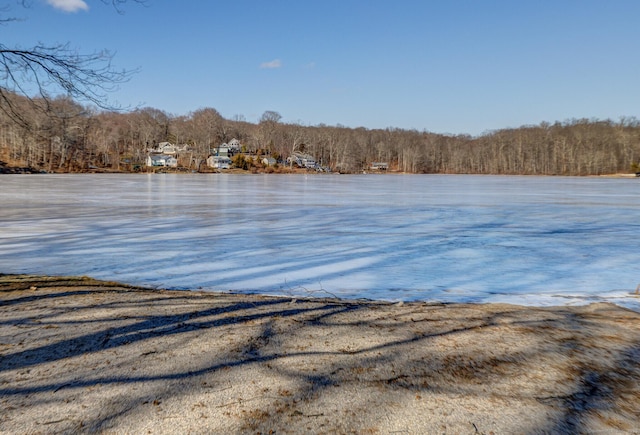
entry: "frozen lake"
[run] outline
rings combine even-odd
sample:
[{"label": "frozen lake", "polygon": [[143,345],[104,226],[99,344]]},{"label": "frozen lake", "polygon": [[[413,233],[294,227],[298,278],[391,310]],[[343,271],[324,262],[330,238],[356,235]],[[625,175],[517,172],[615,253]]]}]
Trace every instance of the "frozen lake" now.
[{"label": "frozen lake", "polygon": [[506,302],[533,305],[581,304],[603,299],[640,311],[640,299],[631,295],[640,281],[640,181],[635,179],[416,175],[168,175],[3,175],[0,179],[0,273],[72,274],[165,288],[252,292],[283,295],[459,302]]}]

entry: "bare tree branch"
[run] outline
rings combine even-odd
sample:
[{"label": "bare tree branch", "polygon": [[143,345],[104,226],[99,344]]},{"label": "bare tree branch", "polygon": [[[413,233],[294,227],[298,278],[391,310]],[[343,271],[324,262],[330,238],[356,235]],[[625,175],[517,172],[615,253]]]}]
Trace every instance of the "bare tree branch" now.
[{"label": "bare tree branch", "polygon": [[[106,50],[83,54],[71,49],[68,43],[50,45],[42,43],[30,48],[10,47],[0,43],[0,109],[17,122],[23,123],[24,119],[16,109],[11,93],[26,97],[33,104],[35,100],[44,101],[46,107],[51,96],[63,95],[108,110],[119,110],[117,106],[108,101],[107,94],[117,89],[118,85],[127,81],[135,71],[119,70],[112,66],[113,54]],[[103,4],[111,5],[119,13],[123,13],[122,7],[128,0],[101,0]],[[12,18],[0,18],[0,25],[19,20]],[[11,8],[5,4],[0,10],[0,14],[6,15]],[[31,3],[27,0],[18,2],[24,7],[29,7]],[[136,3],[146,4],[146,0],[131,0]]]},{"label": "bare tree branch", "polygon": [[118,85],[128,80],[133,72],[113,70],[111,63],[112,55],[107,51],[102,51],[89,54],[80,54],[70,49],[68,44],[51,46],[39,45],[29,49],[12,49],[0,43],[0,79],[2,88],[30,97],[28,87],[32,86],[39,97],[47,99],[49,94],[61,92],[65,95],[92,103],[101,108],[109,109],[114,108],[106,101],[106,94],[116,89]]}]

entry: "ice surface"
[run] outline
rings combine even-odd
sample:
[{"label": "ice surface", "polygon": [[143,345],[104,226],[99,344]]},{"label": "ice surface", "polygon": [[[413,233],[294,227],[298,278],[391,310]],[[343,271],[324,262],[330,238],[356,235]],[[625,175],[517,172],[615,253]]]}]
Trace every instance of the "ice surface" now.
[{"label": "ice surface", "polygon": [[0,178],[0,273],[76,274],[143,285],[183,289],[225,290],[286,295],[456,302],[505,302],[532,305],[584,304],[594,301],[608,301],[640,311],[640,299],[632,294],[640,280],[640,185],[636,179],[414,175],[201,175],[146,174],[142,175],[5,175]]}]

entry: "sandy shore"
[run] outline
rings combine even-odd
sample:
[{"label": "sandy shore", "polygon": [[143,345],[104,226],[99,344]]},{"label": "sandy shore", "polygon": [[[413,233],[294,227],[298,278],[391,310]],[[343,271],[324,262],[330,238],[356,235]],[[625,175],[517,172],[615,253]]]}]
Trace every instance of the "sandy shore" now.
[{"label": "sandy shore", "polygon": [[391,304],[322,299],[297,299],[211,293],[148,290],[83,278],[0,275],[0,433],[304,433],[427,434],[640,433],[640,314],[607,303],[581,307],[536,308],[506,305],[438,304]]}]

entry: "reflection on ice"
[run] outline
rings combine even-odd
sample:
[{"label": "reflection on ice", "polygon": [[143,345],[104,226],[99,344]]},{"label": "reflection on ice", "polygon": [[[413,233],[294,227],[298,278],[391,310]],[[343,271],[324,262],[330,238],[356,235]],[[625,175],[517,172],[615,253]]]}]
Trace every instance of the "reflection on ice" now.
[{"label": "reflection on ice", "polygon": [[640,251],[636,242],[640,229],[640,187],[635,179],[457,176],[303,176],[195,175],[79,175],[3,176],[0,240],[0,273],[80,274],[150,286],[299,295],[335,295],[340,297],[397,300],[504,302],[534,305],[581,304],[605,299],[640,311],[640,300],[631,294],[640,280]]}]

